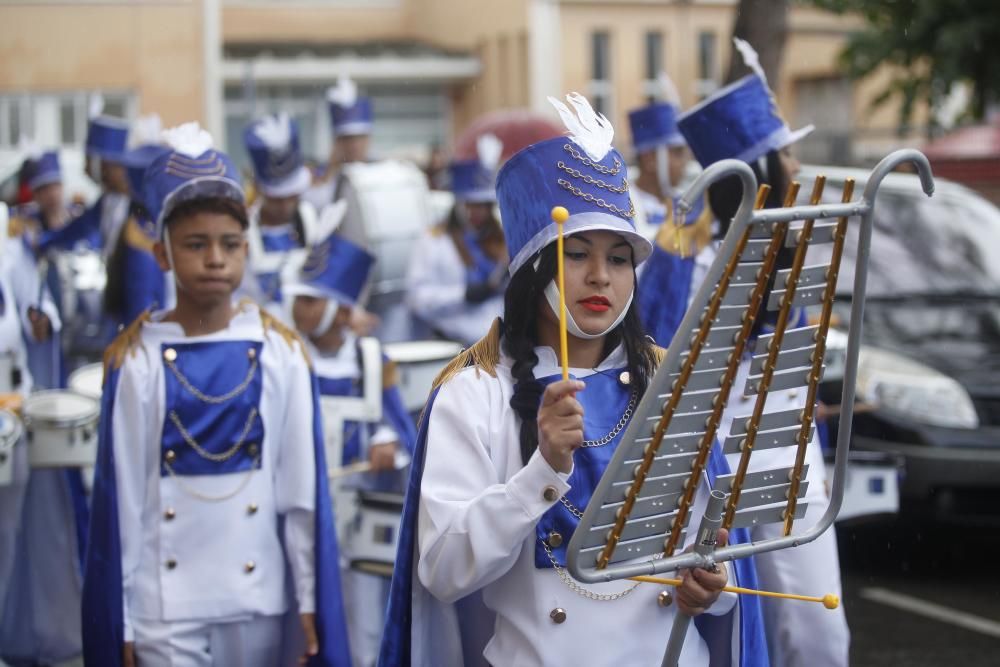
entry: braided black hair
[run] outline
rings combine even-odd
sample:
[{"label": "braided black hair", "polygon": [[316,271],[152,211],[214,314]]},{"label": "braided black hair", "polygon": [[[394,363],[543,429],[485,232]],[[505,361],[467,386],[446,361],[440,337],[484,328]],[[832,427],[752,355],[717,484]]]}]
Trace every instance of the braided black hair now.
[{"label": "braided black hair", "polygon": [[[506,289],[503,329],[503,343],[505,352],[513,359],[512,374],[515,384],[510,404],[521,421],[519,435],[522,460],[525,464],[538,446],[537,416],[544,388],[534,377],[533,371],[538,362],[534,349],[538,344],[538,311],[546,287],[555,277],[557,270],[556,244],[551,244],[541,251],[537,270],[529,260],[515,273]],[[607,356],[620,344],[624,345],[633,388],[641,395],[645,390],[656,366],[656,359],[652,342],[645,334],[637,309],[638,298],[633,298],[622,324],[605,337],[603,357]]]}]

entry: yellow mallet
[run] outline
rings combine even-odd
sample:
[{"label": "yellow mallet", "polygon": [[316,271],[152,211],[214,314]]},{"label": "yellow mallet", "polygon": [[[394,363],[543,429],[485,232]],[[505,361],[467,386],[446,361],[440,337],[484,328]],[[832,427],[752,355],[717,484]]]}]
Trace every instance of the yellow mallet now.
[{"label": "yellow mallet", "polygon": [[569,212],[565,207],[557,206],[551,210],[551,217],[558,227],[557,246],[557,282],[559,293],[559,319],[560,353],[563,380],[569,380],[568,349],[568,339],[566,321],[564,250],[564,224],[569,217]]},{"label": "yellow mallet", "polygon": [[[822,597],[807,596],[785,593],[781,593],[751,589],[734,586],[726,586],[721,590],[728,592],[778,598],[822,603],[825,608],[832,610],[838,608],[840,602],[839,597],[833,594],[828,594]],[[682,583],[681,579],[655,577],[647,576],[630,577],[630,580],[647,583],[652,583],[661,585],[678,586]]]}]

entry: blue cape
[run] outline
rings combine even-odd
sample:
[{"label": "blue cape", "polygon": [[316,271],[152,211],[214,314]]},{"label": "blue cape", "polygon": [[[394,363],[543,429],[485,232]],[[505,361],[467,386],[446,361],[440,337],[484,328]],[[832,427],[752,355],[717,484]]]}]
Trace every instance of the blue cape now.
[{"label": "blue cape", "polygon": [[[92,501],[92,517],[84,576],[82,625],[85,664],[95,667],[121,667],[124,636],[122,592],[121,556],[112,433],[112,418],[119,370],[108,368],[103,389],[99,435],[99,445]],[[316,587],[316,626],[321,653],[309,660],[310,667],[351,667],[339,570],[339,555],[326,473],[318,385],[313,375],[313,437],[316,460],[315,563]]]}]

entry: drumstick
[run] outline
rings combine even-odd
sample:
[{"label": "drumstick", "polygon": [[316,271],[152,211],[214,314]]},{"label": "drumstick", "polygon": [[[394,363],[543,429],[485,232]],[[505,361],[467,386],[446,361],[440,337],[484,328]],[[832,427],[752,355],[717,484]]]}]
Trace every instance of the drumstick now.
[{"label": "drumstick", "polygon": [[569,380],[568,349],[568,343],[566,317],[565,285],[564,248],[564,224],[569,216],[568,210],[561,206],[555,206],[551,212],[551,217],[558,227],[557,246],[557,275],[559,294],[559,314],[560,356],[563,380]]},{"label": "drumstick", "polygon": [[[822,603],[828,609],[836,609],[839,605],[839,597],[833,594],[828,594],[822,597],[806,596],[794,594],[765,591],[734,586],[725,586],[721,591],[760,596]],[[682,583],[681,579],[644,576],[636,576],[628,578],[633,581],[673,586],[678,586]]]},{"label": "drumstick", "polygon": [[357,473],[369,472],[372,468],[372,463],[369,461],[360,461],[330,470],[328,475],[329,479],[336,479]]}]

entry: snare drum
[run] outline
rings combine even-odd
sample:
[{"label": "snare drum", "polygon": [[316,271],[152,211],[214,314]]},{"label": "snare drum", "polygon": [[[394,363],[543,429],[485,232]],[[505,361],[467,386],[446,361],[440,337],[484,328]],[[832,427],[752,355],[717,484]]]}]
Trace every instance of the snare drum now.
[{"label": "snare drum", "polygon": [[102,363],[93,363],[81,367],[71,373],[68,379],[68,386],[70,390],[87,397],[100,401],[102,394],[102,388],[104,373],[104,368]]},{"label": "snare drum", "polygon": [[387,577],[392,576],[397,547],[404,500],[404,495],[378,492],[358,491],[358,509],[354,520],[349,528],[345,548],[351,568],[371,574]]},{"label": "snare drum", "polygon": [[0,409],[0,486],[9,485],[13,480],[14,447],[22,434],[22,423],[14,413],[7,410]]},{"label": "snare drum", "polygon": [[98,400],[69,391],[52,390],[34,393],[26,399],[23,410],[29,450],[29,462],[32,467],[69,467],[92,466],[96,460],[98,437],[97,431],[99,410]]},{"label": "snare drum", "polygon": [[397,343],[388,343],[383,346],[383,350],[387,357],[396,363],[399,373],[399,387],[404,407],[412,413],[421,410],[428,399],[434,380],[444,367],[464,349],[460,344],[450,341],[428,340]]}]

